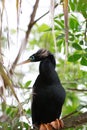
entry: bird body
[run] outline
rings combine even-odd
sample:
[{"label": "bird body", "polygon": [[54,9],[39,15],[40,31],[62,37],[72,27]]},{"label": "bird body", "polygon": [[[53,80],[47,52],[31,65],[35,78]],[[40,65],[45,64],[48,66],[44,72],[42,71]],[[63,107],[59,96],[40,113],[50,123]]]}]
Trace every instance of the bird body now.
[{"label": "bird body", "polygon": [[[40,61],[39,72],[39,74],[33,86],[32,99],[31,109],[32,115],[32,122],[34,126],[40,126],[40,130],[51,130],[48,127],[52,126],[54,128],[58,129],[59,127],[63,127],[63,126],[62,122],[58,121],[58,120],[60,117],[65,98],[65,91],[61,84],[61,83],[56,71],[55,70],[56,64],[55,60],[54,55],[49,52],[49,51],[45,49],[41,49],[29,57],[29,59],[19,64],[19,65],[22,64],[29,62],[36,62]],[[57,125],[56,127],[56,123],[52,121],[57,121]],[[40,125],[42,124],[48,124],[46,125]],[[50,126],[49,125],[50,122]]]},{"label": "bird body", "polygon": [[58,118],[59,119],[61,113],[63,102],[64,104],[65,96],[65,91],[61,84],[58,76],[55,70],[55,65],[56,65],[54,57],[50,52],[46,58],[42,58],[41,62],[40,63],[39,70],[39,74],[33,86],[33,91],[32,104],[31,108],[32,112],[32,121],[34,125],[40,125],[42,123],[51,123],[49,122],[53,121]]},{"label": "bird body", "polygon": [[[47,81],[42,82],[39,77],[39,75],[36,81],[41,81],[38,83],[37,85],[35,82],[34,86],[35,85],[33,89],[33,94],[34,92],[33,96],[32,107],[32,118],[33,124],[40,125],[42,123],[49,123],[54,120],[58,118],[59,119],[61,112],[62,107],[64,100],[64,95],[62,96],[61,94],[65,94],[63,93],[63,89],[62,87],[60,92],[60,88],[55,84],[47,85],[46,82]],[[43,84],[40,89],[40,87],[38,87],[39,84],[39,86],[41,85],[39,83],[44,83]],[[55,85],[55,88],[54,86]]]}]

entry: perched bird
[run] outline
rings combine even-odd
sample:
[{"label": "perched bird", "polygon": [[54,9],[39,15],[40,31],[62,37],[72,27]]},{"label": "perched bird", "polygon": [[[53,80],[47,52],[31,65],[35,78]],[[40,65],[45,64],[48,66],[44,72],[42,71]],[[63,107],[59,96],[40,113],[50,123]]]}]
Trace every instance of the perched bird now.
[{"label": "perched bird", "polygon": [[29,57],[29,59],[19,64],[22,64],[30,62],[36,62],[40,61],[39,70],[39,74],[33,86],[32,99],[31,109],[32,113],[32,121],[33,125],[39,127],[40,130],[52,130],[52,128],[59,129],[61,127],[63,127],[63,122],[59,119],[61,114],[63,103],[64,105],[65,96],[66,94],[64,88],[62,86],[56,71],[55,72],[56,62],[53,54],[51,54],[48,50],[44,49],[41,49]]}]

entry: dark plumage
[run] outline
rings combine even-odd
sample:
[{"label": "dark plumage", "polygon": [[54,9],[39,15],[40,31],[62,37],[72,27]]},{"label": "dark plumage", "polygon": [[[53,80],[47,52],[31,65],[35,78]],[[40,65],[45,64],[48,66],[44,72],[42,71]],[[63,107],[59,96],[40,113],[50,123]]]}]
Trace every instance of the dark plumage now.
[{"label": "dark plumage", "polygon": [[37,126],[38,126],[43,123],[49,123],[59,118],[61,114],[62,106],[64,102],[65,98],[65,91],[61,84],[58,76],[55,70],[56,63],[53,54],[51,54],[48,50],[44,49],[40,49],[40,50],[36,52],[36,53],[29,57],[30,58],[22,63],[27,63],[28,61],[33,62],[41,61],[40,63],[39,70],[39,74],[33,86],[32,99],[31,112],[32,110],[32,123]]},{"label": "dark plumage", "polygon": [[33,86],[33,91],[32,104],[31,108],[32,112],[32,120],[33,124],[38,125],[40,125],[42,123],[49,123],[57,119],[57,118],[59,119],[61,113],[63,102],[64,104],[65,96],[65,91],[61,84],[58,76],[55,70],[56,63],[55,60],[54,56],[48,51],[44,49],[40,49],[37,53],[34,54],[29,58],[32,62],[41,61],[40,63],[39,70],[39,74]]}]

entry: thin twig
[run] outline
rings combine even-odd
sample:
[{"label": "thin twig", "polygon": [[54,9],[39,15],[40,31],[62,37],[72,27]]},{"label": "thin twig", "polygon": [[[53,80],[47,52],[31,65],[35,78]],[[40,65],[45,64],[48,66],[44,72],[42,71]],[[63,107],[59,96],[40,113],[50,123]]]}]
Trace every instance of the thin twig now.
[{"label": "thin twig", "polygon": [[[31,15],[31,19],[28,26],[28,30],[26,32],[25,38],[24,39],[19,50],[19,52],[16,58],[11,67],[10,72],[12,75],[13,73],[13,72],[18,61],[20,57],[22,52],[25,48],[27,43],[28,37],[29,39],[29,35],[34,24],[36,24],[37,21],[38,23],[38,21],[49,13],[49,11],[48,11],[44,14],[34,21],[34,20],[36,13],[37,8],[39,3],[39,0],[36,0],[36,3],[35,3],[33,11]],[[53,7],[56,8],[59,4],[58,3]]]},{"label": "thin twig", "polygon": [[78,110],[76,110],[72,112],[67,115],[65,115],[62,119],[68,118],[69,117],[78,112],[76,111]]},{"label": "thin twig", "polygon": [[[41,16],[33,22],[33,24],[37,23],[37,22],[49,13],[50,11],[49,10]],[[53,7],[56,8],[59,4],[58,3]]]},{"label": "thin twig", "polygon": [[87,39],[87,20],[86,18],[85,24],[85,28],[84,37],[85,45],[86,47]]},{"label": "thin twig", "polygon": [[83,89],[71,88],[67,88],[68,90],[81,92],[87,92],[87,89]]},{"label": "thin twig", "polygon": [[22,43],[17,56],[12,65],[10,70],[10,74],[13,74],[13,72],[18,61],[20,57],[22,52],[25,48],[29,37],[29,35],[34,24],[33,24],[36,13],[38,7],[39,1],[40,0],[36,0],[33,10],[32,15],[31,13],[31,17],[28,27],[28,31],[27,29],[25,37]]},{"label": "thin twig", "polygon": [[64,12],[64,16],[65,28],[65,49],[66,55],[66,59],[67,61],[68,51],[68,0],[64,0],[64,4],[63,8]]},{"label": "thin twig", "polygon": [[2,33],[2,28],[3,16],[3,10],[2,12],[0,8],[0,25],[1,23],[0,28],[0,62],[3,62],[3,58],[1,54],[2,52],[1,46],[2,48],[1,44],[2,45],[1,41]]}]

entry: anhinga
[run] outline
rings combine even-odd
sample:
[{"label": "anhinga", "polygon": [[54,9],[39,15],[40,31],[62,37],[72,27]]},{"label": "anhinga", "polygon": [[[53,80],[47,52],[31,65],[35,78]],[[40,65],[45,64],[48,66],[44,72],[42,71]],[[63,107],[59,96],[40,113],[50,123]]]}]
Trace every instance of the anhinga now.
[{"label": "anhinga", "polygon": [[19,64],[19,65],[22,64],[30,62],[36,62],[41,61],[40,63],[39,70],[39,74],[33,86],[32,99],[31,112],[32,110],[32,122],[34,126],[38,126],[40,130],[49,130],[53,128],[56,129],[60,129],[58,128],[63,127],[63,123],[59,118],[61,114],[62,106],[64,102],[65,98],[65,91],[60,82],[59,78],[55,69],[56,64],[54,56],[48,50],[44,49],[41,49],[29,57],[29,59]]}]

